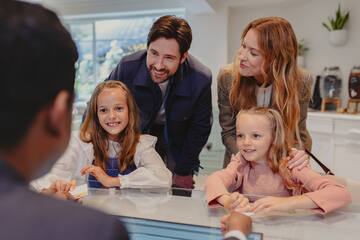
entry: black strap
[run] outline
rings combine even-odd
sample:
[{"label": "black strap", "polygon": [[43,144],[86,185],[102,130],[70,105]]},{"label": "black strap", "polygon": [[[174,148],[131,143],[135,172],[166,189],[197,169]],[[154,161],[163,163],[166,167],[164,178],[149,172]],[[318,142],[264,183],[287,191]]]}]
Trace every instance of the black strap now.
[{"label": "black strap", "polygon": [[309,151],[306,149],[305,148],[305,152],[317,162],[317,163],[323,170],[327,175],[335,175],[331,170],[316,157]]}]

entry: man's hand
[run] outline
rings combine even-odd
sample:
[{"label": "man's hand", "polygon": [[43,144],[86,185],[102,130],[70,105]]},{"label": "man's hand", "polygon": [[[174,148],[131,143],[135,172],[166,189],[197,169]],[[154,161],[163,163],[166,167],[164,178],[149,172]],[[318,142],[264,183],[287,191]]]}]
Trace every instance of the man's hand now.
[{"label": "man's hand", "polygon": [[104,170],[100,167],[92,165],[88,165],[83,168],[80,170],[81,175],[89,174],[95,177],[103,186],[108,187],[120,187],[120,179],[117,177],[112,177],[106,174]]},{"label": "man's hand", "polygon": [[193,176],[191,175],[185,176],[181,176],[174,174],[172,181],[172,186],[177,188],[194,189],[194,185]]},{"label": "man's hand", "polygon": [[221,230],[223,234],[230,231],[235,230],[241,231],[243,234],[247,235],[249,234],[251,230],[252,222],[251,218],[245,215],[236,212],[232,212],[231,214],[226,215],[221,218]]}]

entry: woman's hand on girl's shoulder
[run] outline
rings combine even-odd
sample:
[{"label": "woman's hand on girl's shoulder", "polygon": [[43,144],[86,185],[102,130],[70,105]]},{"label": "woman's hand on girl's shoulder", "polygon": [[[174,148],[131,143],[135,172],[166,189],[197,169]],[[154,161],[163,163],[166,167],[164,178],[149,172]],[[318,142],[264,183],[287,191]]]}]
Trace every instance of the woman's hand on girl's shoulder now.
[{"label": "woman's hand on girl's shoulder", "polygon": [[288,157],[287,158],[288,162],[288,166],[287,166],[290,170],[294,168],[296,168],[299,170],[303,169],[305,167],[309,166],[309,157],[307,153],[303,150],[299,150],[295,148],[292,148]]}]

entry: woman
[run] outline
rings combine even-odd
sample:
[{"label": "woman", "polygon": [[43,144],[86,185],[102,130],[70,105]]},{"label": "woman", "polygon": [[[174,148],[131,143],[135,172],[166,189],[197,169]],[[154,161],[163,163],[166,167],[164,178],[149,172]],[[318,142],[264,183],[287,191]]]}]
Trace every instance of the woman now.
[{"label": "woman", "polygon": [[[222,141],[226,148],[223,167],[226,167],[230,160],[231,155],[237,152],[236,146],[235,129],[235,117],[237,112],[242,109],[248,109],[255,106],[268,107],[278,110],[283,118],[286,130],[286,136],[294,147],[301,149],[305,148],[311,150],[311,139],[306,128],[307,109],[310,98],[312,80],[311,76],[298,68],[296,63],[297,51],[297,41],[293,29],[288,21],[279,17],[268,17],[254,20],[248,24],[243,33],[241,39],[241,45],[238,53],[233,63],[226,66],[220,70],[218,77],[218,93],[219,119],[222,130]],[[295,149],[291,154],[292,159],[289,166],[290,168],[302,162],[302,166],[308,161],[304,161],[305,153]]]}]

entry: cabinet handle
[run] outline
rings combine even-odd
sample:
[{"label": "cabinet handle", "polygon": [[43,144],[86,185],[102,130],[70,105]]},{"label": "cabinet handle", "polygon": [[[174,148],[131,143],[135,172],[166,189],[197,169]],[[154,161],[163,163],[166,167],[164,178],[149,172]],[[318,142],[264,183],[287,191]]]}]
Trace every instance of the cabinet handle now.
[{"label": "cabinet handle", "polygon": [[356,136],[360,136],[360,129],[351,129],[347,132],[350,134]]},{"label": "cabinet handle", "polygon": [[360,141],[347,141],[343,142],[339,143],[341,142],[335,142],[335,145],[340,146],[355,146],[353,145],[358,146],[360,146]]}]

